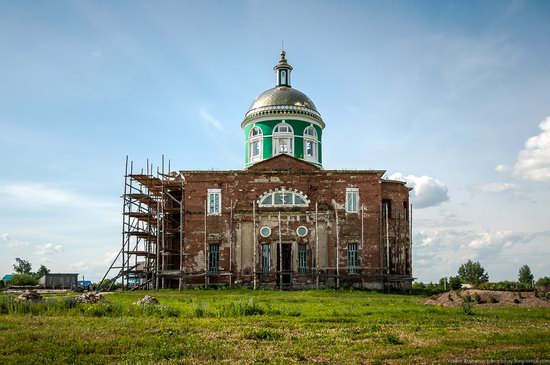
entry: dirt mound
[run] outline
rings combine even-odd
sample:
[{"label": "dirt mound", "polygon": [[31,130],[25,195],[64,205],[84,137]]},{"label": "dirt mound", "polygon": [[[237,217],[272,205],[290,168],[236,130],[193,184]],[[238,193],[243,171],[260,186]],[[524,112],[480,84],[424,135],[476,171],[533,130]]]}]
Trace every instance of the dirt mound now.
[{"label": "dirt mound", "polygon": [[135,302],[134,304],[139,305],[155,305],[159,304],[159,302],[156,298],[156,297],[149,295],[145,295],[143,298]]},{"label": "dirt mound", "polygon": [[98,294],[91,292],[87,293],[85,293],[76,297],[75,300],[78,303],[90,303],[92,304],[97,303],[102,300],[103,296],[100,294]]},{"label": "dirt mound", "polygon": [[521,292],[499,291],[468,289],[469,290],[447,292],[429,297],[420,302],[421,304],[436,305],[440,305],[450,307],[457,307],[461,305],[464,300],[469,300],[472,304],[486,307],[505,306],[536,307],[550,307],[550,300],[548,300],[536,297],[534,292]]},{"label": "dirt mound", "polygon": [[16,296],[15,301],[21,302],[25,302],[29,301],[34,302],[39,302],[43,301],[43,296],[38,293],[34,290],[27,290],[20,294],[17,298]]}]

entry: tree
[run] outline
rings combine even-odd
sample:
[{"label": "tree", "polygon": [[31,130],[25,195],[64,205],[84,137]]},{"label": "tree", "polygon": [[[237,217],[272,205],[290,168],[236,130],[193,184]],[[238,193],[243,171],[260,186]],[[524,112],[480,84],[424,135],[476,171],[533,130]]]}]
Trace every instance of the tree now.
[{"label": "tree", "polygon": [[19,258],[16,258],[16,264],[13,265],[14,271],[19,274],[30,274],[32,268],[30,262],[27,261]]},{"label": "tree", "polygon": [[462,281],[461,280],[459,276],[451,276],[449,279],[449,287],[453,290],[457,290],[461,288]]},{"label": "tree", "polygon": [[48,269],[43,265],[41,265],[35,274],[36,278],[40,278],[46,274],[47,274],[51,271]]},{"label": "tree", "polygon": [[528,265],[523,265],[519,270],[518,276],[518,280],[521,284],[530,285],[532,284],[534,277]]},{"label": "tree", "polygon": [[467,262],[461,265],[458,271],[459,276],[462,281],[466,283],[471,283],[469,284],[477,285],[481,283],[481,282],[485,282],[489,280],[488,274],[478,261],[474,262],[468,260]]}]

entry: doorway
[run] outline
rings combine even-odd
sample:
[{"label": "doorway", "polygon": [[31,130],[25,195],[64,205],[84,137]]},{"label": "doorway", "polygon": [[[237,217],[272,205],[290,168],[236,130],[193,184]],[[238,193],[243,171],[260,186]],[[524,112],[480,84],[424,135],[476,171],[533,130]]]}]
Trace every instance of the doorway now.
[{"label": "doorway", "polygon": [[[291,285],[292,277],[292,243],[283,243],[277,246],[277,271],[282,270],[277,276],[277,285],[281,286],[281,278],[283,287],[287,287]],[[282,267],[281,264],[281,258],[282,260]]]}]

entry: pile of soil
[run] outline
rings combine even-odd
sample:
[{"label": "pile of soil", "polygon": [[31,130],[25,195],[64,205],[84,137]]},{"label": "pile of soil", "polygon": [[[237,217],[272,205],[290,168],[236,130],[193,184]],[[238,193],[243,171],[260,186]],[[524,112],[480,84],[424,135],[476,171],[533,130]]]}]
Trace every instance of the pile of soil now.
[{"label": "pile of soil", "polygon": [[43,301],[43,296],[38,293],[34,290],[27,290],[20,294],[17,298],[16,296],[15,301],[21,302],[25,302],[29,301],[34,302],[39,302]]},{"label": "pile of soil", "polygon": [[467,290],[447,292],[429,297],[420,302],[422,304],[447,306],[448,307],[459,307],[465,299],[470,301],[473,305],[486,307],[505,306],[534,307],[550,307],[550,300],[540,298],[536,297],[534,292],[522,292],[500,291],[469,289]]},{"label": "pile of soil", "polygon": [[102,300],[103,296],[102,295],[91,292],[87,293],[85,293],[76,297],[75,300],[78,303],[88,303],[92,304],[97,303]]},{"label": "pile of soil", "polygon": [[159,302],[156,298],[156,297],[149,295],[145,295],[143,298],[135,302],[134,304],[139,305],[155,305],[159,304]]}]

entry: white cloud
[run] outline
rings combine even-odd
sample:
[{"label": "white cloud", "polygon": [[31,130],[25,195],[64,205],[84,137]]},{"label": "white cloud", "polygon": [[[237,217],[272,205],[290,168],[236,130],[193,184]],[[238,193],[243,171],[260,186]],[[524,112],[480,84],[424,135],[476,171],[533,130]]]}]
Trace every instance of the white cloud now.
[{"label": "white cloud", "polygon": [[506,165],[502,164],[500,164],[495,167],[495,171],[496,171],[500,173],[504,173],[508,171],[509,171],[510,167]]},{"label": "white cloud", "polygon": [[36,244],[34,253],[38,255],[49,255],[62,252],[63,250],[63,246],[59,244],[55,245],[52,243],[47,243],[43,245],[37,245]]},{"label": "white cloud", "polygon": [[507,231],[498,231],[494,233],[487,232],[479,234],[479,237],[471,241],[468,245],[468,247],[475,250],[488,249],[500,250],[511,246],[528,242],[534,238],[534,234],[527,233]]},{"label": "white cloud", "polygon": [[510,183],[488,183],[486,184],[478,185],[476,188],[478,191],[486,193],[498,193],[508,191],[519,191],[520,189],[518,185]]},{"label": "white cloud", "polygon": [[421,176],[409,175],[405,176],[398,172],[390,175],[388,179],[404,181],[408,183],[406,185],[413,188],[412,194],[412,198],[414,206],[416,209],[434,206],[449,200],[448,191],[447,186],[438,180],[428,176]]},{"label": "white cloud", "polygon": [[224,128],[220,121],[219,121],[214,117],[207,111],[203,109],[201,110],[200,111],[200,115],[203,121],[208,123],[217,129],[223,132]]},{"label": "white cloud", "polygon": [[47,206],[65,204],[71,201],[76,197],[73,194],[54,188],[39,184],[33,183],[23,183],[19,184],[11,184],[0,186],[0,193],[4,199],[8,199],[32,206],[40,205],[41,206],[45,205]]},{"label": "white cloud", "polygon": [[547,255],[548,247],[540,248],[533,252],[538,245],[543,245],[550,232],[545,231],[532,233],[511,231],[481,232],[471,229],[427,228],[414,231],[413,248],[413,254],[414,276],[425,279],[435,280],[443,276],[456,275],[456,271],[460,265],[469,259],[480,261],[491,274],[498,276],[497,280],[514,279],[515,273],[510,271],[511,259],[519,259],[518,265],[527,262],[536,262],[532,255]]},{"label": "white cloud", "polygon": [[0,247],[11,248],[15,248],[24,247],[29,245],[29,242],[25,241],[17,240],[12,239],[8,233],[2,233],[4,234],[0,235],[0,239],[3,243]]},{"label": "white cloud", "polygon": [[69,266],[72,268],[76,269],[80,271],[87,271],[90,267],[90,263],[87,261],[80,261],[73,263]]},{"label": "white cloud", "polygon": [[113,262],[119,251],[108,251],[104,253],[104,254],[102,259],[94,261],[79,261],[71,264],[70,267],[81,271],[87,271],[91,269],[98,269],[96,268],[107,270],[109,265]]},{"label": "white cloud", "polygon": [[550,116],[540,122],[539,126],[542,131],[539,135],[533,136],[526,141],[524,148],[519,154],[516,162],[513,168],[513,172],[514,176],[527,180],[545,182],[550,182]]}]

